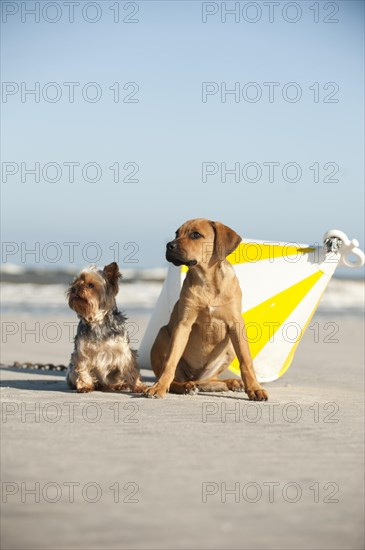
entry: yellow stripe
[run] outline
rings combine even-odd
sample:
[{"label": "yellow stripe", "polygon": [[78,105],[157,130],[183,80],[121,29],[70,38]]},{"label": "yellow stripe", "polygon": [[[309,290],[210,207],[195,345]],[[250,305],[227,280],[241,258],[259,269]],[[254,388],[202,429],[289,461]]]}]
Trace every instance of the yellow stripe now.
[{"label": "yellow stripe", "polygon": [[[303,248],[292,245],[281,245],[257,243],[241,243],[234,252],[227,257],[227,259],[231,264],[254,263],[263,260],[274,259],[280,257],[292,256],[300,254],[306,254],[315,251],[315,248],[307,247]],[[183,272],[188,272],[188,267],[183,265],[180,270]]]},{"label": "yellow stripe", "polygon": [[[253,359],[255,358],[306,295],[317,282],[323,274],[320,270],[308,277],[275,295],[258,305],[243,313],[246,327],[251,355]],[[240,372],[237,357],[228,368],[237,374]],[[306,327],[305,327],[299,338],[300,339]],[[249,329],[251,324],[254,330]]]},{"label": "yellow stripe", "polygon": [[307,248],[301,248],[294,245],[280,245],[257,243],[241,243],[234,252],[227,257],[231,264],[252,263],[263,260],[274,259],[278,257],[285,257],[313,252],[316,248],[305,247]]},{"label": "yellow stripe", "polygon": [[315,306],[312,311],[304,328],[299,336],[297,340],[293,345],[293,346],[284,363],[278,375],[278,379],[280,377],[287,371],[291,364],[295,353],[296,349],[297,348],[302,336],[307,328],[316,310],[326,288],[327,288],[327,284],[326,286],[323,290]]}]

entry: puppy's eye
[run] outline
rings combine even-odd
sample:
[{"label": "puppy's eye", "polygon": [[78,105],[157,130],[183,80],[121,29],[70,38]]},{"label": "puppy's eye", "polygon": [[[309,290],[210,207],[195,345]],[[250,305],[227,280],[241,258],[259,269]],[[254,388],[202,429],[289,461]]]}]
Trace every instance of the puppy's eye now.
[{"label": "puppy's eye", "polygon": [[92,283],[90,283],[86,286],[89,288],[94,288],[94,284]]},{"label": "puppy's eye", "polygon": [[201,234],[196,231],[195,231],[190,234],[190,238],[194,240],[197,239],[201,238],[202,236]]},{"label": "puppy's eye", "polygon": [[72,286],[70,290],[72,291],[70,292],[75,292],[76,291],[76,287],[74,286]]}]

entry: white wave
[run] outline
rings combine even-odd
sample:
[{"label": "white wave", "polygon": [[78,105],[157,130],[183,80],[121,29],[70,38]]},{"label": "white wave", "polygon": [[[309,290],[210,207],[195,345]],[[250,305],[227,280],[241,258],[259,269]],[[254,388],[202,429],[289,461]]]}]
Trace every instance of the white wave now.
[{"label": "white wave", "polygon": [[332,278],[322,298],[318,308],[319,312],[324,310],[341,311],[351,310],[360,312],[364,309],[365,289],[365,285],[363,280],[349,280]]},{"label": "white wave", "polygon": [[[2,310],[7,311],[13,309],[19,310],[22,307],[27,310],[32,309],[38,309],[63,310],[67,308],[66,294],[67,286],[58,284],[51,285],[19,284],[1,283],[1,296]],[[159,282],[137,282],[123,285],[122,285],[119,293],[117,299],[118,306],[122,309],[127,308],[152,308],[156,302],[163,284]]]},{"label": "white wave", "polygon": [[15,264],[7,263],[5,264],[1,264],[0,267],[0,273],[12,274],[19,275],[17,274],[22,274],[26,272],[26,270],[23,266]]},{"label": "white wave", "polygon": [[[58,310],[64,311],[68,308],[66,300],[66,286],[61,284],[50,284],[39,285],[27,283],[22,284],[2,283],[0,287],[1,291],[2,311],[14,310],[19,311],[23,308],[28,311],[40,309]],[[360,280],[346,280],[332,278],[323,296],[318,308],[318,312],[325,311],[344,313],[349,312],[362,312],[364,305],[364,282]],[[150,309],[154,307],[163,284],[159,281],[146,281],[140,280],[121,285],[117,300],[118,305],[121,309],[132,308]]]}]

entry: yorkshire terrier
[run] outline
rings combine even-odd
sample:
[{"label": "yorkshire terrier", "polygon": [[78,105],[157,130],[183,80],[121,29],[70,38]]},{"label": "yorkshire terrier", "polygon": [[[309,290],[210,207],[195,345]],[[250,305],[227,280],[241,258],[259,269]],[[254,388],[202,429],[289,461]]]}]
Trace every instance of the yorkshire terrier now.
[{"label": "yorkshire terrier", "polygon": [[140,393],[147,389],[141,381],[136,359],[136,352],[130,349],[128,336],[125,325],[126,318],[118,309],[116,303],[116,296],[119,290],[119,281],[121,277],[117,263],[113,262],[100,271],[95,267],[83,270],[71,284],[67,293],[69,307],[76,312],[80,321],[77,330],[74,343],[74,348],[68,368],[66,378],[68,385],[81,393],[95,390],[112,391],[129,390]]}]

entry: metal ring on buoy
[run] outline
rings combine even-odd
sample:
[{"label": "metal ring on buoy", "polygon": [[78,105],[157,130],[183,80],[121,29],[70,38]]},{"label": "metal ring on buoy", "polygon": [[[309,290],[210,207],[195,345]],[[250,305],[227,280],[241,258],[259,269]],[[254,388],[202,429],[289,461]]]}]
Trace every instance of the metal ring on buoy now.
[{"label": "metal ring on buoy", "polygon": [[[337,252],[340,256],[339,265],[343,265],[350,268],[355,268],[363,266],[365,262],[365,255],[363,251],[359,249],[359,243],[357,239],[350,240],[345,233],[339,230],[334,229],[326,232],[323,237],[324,242],[328,240],[334,239],[338,239],[341,241],[341,245]],[[351,260],[351,256],[356,258]]]}]

